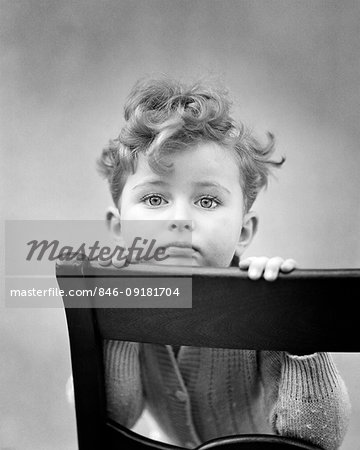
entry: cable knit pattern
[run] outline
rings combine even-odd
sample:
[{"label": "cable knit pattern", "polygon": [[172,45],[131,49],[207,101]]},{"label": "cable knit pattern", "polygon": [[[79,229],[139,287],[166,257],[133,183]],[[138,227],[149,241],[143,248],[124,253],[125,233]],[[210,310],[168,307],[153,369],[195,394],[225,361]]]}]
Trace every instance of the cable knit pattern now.
[{"label": "cable knit pattern", "polygon": [[139,350],[140,345],[137,343],[118,341],[106,341],[104,346],[105,378],[105,383],[107,406],[107,410],[109,417],[129,428],[133,427],[138,419],[144,407],[144,399],[140,375]]},{"label": "cable knit pattern", "polygon": [[270,433],[299,438],[312,443],[326,450],[334,450],[339,448],[347,429],[350,411],[350,404],[346,388],[333,362],[330,354],[320,353],[300,357],[283,352],[260,352],[240,350],[181,347],[176,357],[171,346],[104,341],[105,377],[109,417],[128,427],[132,427],[142,412],[145,401],[159,424],[175,444],[190,448],[215,437],[246,433]]},{"label": "cable knit pattern", "polygon": [[325,353],[319,353],[310,356],[300,357],[285,354],[283,359],[282,372],[277,401],[272,412],[272,422],[276,431],[282,435],[297,437],[313,443],[323,448],[335,450],[339,447],[346,432],[350,413],[350,403],[345,386],[329,354]]}]

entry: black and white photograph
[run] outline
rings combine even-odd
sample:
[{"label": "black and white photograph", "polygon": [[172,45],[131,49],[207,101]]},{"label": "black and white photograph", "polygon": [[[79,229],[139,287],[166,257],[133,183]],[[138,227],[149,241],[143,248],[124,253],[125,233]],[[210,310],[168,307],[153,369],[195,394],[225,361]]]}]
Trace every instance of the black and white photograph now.
[{"label": "black and white photograph", "polygon": [[357,305],[360,289],[360,1],[349,0],[0,0],[1,92],[1,227],[0,396],[0,450],[185,449],[265,449],[360,450],[360,352]]}]

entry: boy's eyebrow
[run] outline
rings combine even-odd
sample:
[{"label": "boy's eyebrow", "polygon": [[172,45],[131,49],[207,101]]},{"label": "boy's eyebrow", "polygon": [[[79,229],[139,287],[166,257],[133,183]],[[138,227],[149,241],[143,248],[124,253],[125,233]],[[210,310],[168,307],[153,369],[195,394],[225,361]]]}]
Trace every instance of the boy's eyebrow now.
[{"label": "boy's eyebrow", "polygon": [[132,188],[132,190],[136,190],[135,189],[150,185],[153,186],[168,186],[169,184],[163,181],[159,180],[150,180],[146,181],[146,180],[140,183],[139,183]]},{"label": "boy's eyebrow", "polygon": [[210,187],[215,187],[219,189],[223,190],[230,194],[231,194],[230,190],[221,184],[217,182],[209,181],[200,181],[198,182],[194,182],[193,185],[195,185],[197,187],[205,187],[203,188]]},{"label": "boy's eyebrow", "polygon": [[[192,186],[204,188],[213,187],[226,191],[229,194],[231,194],[230,190],[228,189],[224,186],[217,182],[209,181],[198,181],[198,182],[191,183],[194,185]],[[132,188],[132,190],[148,186],[157,186],[166,187],[170,184],[166,182],[161,180],[150,180],[146,181],[146,180],[140,183],[139,183]]]}]

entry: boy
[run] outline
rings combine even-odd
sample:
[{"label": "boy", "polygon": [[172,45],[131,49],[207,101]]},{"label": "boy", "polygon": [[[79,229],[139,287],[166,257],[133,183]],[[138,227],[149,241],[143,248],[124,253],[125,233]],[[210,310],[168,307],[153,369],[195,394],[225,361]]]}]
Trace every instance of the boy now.
[{"label": "boy", "polygon": [[[159,248],[165,248],[166,264],[226,267],[236,264],[249,271],[249,277],[255,279],[262,275],[269,280],[276,279],[279,270],[289,272],[296,266],[293,260],[254,258],[240,259],[257,230],[258,219],[251,207],[258,193],[266,184],[271,169],[283,163],[271,160],[274,140],[270,133],[268,146],[262,146],[245,128],[234,121],[230,114],[230,103],[225,92],[196,85],[188,87],[167,79],[137,82],[125,106],[125,124],[118,139],[105,148],[98,165],[108,180],[115,205],[108,217],[112,231],[126,247],[137,236],[131,224],[133,220],[158,221],[154,237]],[[227,435],[247,433],[271,433],[294,437],[311,442],[325,449],[338,449],[346,431],[349,415],[349,402],[345,386],[329,354],[294,355],[284,352],[255,351],[163,346],[125,342],[108,341],[103,344],[108,411],[110,417],[129,428],[133,426],[143,410],[145,402],[156,419],[175,444],[192,448],[209,439]]]}]

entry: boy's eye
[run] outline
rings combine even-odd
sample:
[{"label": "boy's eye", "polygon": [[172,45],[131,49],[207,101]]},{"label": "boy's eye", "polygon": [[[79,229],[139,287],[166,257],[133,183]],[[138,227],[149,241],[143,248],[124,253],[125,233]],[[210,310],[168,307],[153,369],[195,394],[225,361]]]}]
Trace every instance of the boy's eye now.
[{"label": "boy's eye", "polygon": [[161,205],[164,200],[161,196],[157,195],[148,195],[148,196],[143,198],[142,201],[148,206],[156,207]]},{"label": "boy's eye", "polygon": [[213,197],[204,197],[197,201],[197,203],[203,208],[206,209],[214,209],[218,206],[220,202],[216,199]]}]

